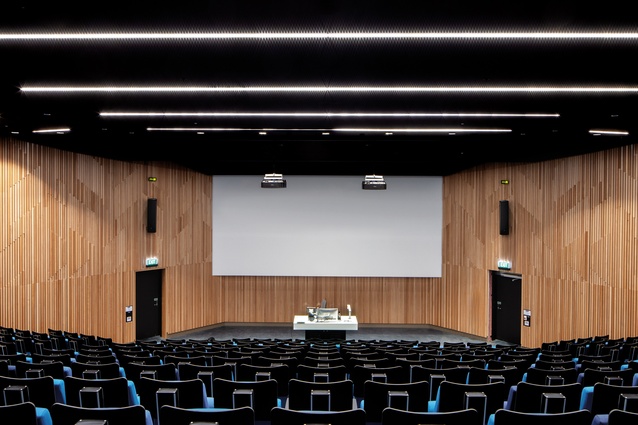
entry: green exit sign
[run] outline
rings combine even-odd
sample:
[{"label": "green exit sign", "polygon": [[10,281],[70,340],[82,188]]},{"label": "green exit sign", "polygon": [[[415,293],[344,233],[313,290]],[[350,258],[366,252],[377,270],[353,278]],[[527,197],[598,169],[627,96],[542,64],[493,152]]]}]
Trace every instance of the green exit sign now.
[{"label": "green exit sign", "polygon": [[146,267],[153,267],[158,266],[159,262],[158,258],[156,257],[151,257],[146,259]]},{"label": "green exit sign", "polygon": [[502,181],[501,179],[501,184],[506,185],[507,185],[509,184],[509,180],[507,179],[503,179]]}]

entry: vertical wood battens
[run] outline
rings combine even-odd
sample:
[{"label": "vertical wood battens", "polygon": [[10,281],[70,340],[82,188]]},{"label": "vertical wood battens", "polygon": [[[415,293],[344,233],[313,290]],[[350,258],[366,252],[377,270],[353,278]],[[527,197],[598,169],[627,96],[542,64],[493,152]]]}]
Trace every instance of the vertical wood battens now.
[{"label": "vertical wood battens", "polygon": [[[138,164],[97,158],[7,139],[0,141],[0,201],[2,205],[0,228],[0,325],[45,332],[49,328],[108,336],[122,342],[135,339],[135,323],[124,323],[124,307],[135,304],[135,274],[145,269],[145,257],[157,256],[163,271],[163,335],[224,322],[290,322],[292,316],[324,299],[343,310],[349,303],[362,324],[430,324],[489,338],[491,302],[489,278],[499,259],[511,260],[513,273],[522,274],[522,308],[532,310],[531,327],[521,327],[522,344],[536,347],[540,342],[606,334],[616,337],[638,335],[638,159],[634,146],[538,163],[485,165],[443,178],[443,261],[441,278],[384,278],[212,276],[212,177],[162,163]],[[504,198],[510,202],[510,235],[499,235],[498,202]],[[148,197],[158,198],[156,234],[146,232],[146,207]],[[148,176],[158,177],[156,182],[148,182]]]}]

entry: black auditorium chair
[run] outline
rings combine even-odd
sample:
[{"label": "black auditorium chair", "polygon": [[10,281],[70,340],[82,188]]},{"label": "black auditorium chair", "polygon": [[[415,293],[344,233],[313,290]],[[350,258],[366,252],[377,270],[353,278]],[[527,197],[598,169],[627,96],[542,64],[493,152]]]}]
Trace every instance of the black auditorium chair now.
[{"label": "black auditorium chair", "polygon": [[49,376],[55,379],[64,379],[65,375],[65,372],[63,363],[58,361],[49,363],[50,362],[37,363],[21,361],[17,361],[15,365],[16,369],[16,377],[23,378],[45,376]]},{"label": "black auditorium chair", "polygon": [[4,360],[0,360],[0,376],[10,376],[9,373],[9,362]]},{"label": "black auditorium chair", "polygon": [[64,378],[66,399],[66,404],[81,407],[123,407],[135,404],[133,394],[129,394],[129,382],[125,377],[120,377],[109,379],[89,379],[74,377],[73,376]]},{"label": "black auditorium chair", "polygon": [[187,357],[176,355],[168,355],[163,358],[163,363],[168,364],[172,364],[176,367],[182,363],[188,363],[200,365],[208,365],[209,361],[207,357],[203,355],[199,355],[185,356]]},{"label": "black auditorium chair", "polygon": [[110,363],[117,362],[117,357],[113,354],[100,355],[84,354],[77,354],[75,357],[77,362],[88,363]]},{"label": "black auditorium chair", "polygon": [[53,425],[73,425],[82,424],[81,420],[85,422],[92,420],[98,423],[116,424],[137,425],[147,425],[147,412],[144,407],[140,405],[112,408],[85,408],[58,403],[56,403],[49,409]]},{"label": "black auditorium chair", "polygon": [[215,378],[220,378],[228,380],[233,380],[233,366],[229,365],[206,366],[187,363],[182,363],[178,365],[179,379],[184,380],[201,379],[205,386],[208,397],[213,397],[213,384]]},{"label": "black auditorium chair", "polygon": [[277,395],[277,381],[271,379],[260,381],[232,381],[219,378],[215,378],[213,384],[214,408],[234,408],[247,406],[252,408],[255,414],[255,421],[269,421],[271,409],[280,405],[280,401]]},{"label": "black auditorium chair", "polygon": [[[52,362],[57,361],[61,362],[65,366],[70,367],[72,362],[71,358],[72,358],[71,354],[67,353],[45,354],[32,353],[30,357],[32,362],[35,363]],[[76,356],[73,356],[74,361]]]},{"label": "black auditorium chair", "polygon": [[136,387],[139,398],[140,404],[147,409],[156,424],[159,414],[159,408],[165,404],[183,408],[205,408],[209,407],[205,389],[202,381],[198,379],[192,380],[161,380],[141,377]]},{"label": "black auditorium chair", "polygon": [[359,398],[363,397],[364,382],[368,380],[391,383],[405,383],[409,382],[409,377],[403,367],[398,365],[386,367],[371,367],[360,365],[356,365],[350,372],[350,378],[354,385],[354,393],[355,397]]},{"label": "black auditorium chair", "polygon": [[430,384],[430,392],[428,396],[429,400],[435,400],[440,383],[444,381],[447,381],[459,383],[467,383],[467,380],[469,372],[469,368],[454,368],[440,369],[418,366],[412,367],[412,381],[428,381]]},{"label": "black auditorium chair", "polygon": [[367,421],[372,422],[381,422],[383,410],[388,407],[417,412],[428,412],[428,403],[427,394],[429,394],[429,383],[426,381],[421,381],[410,383],[386,383],[371,381],[364,382],[364,396],[360,407],[365,409]]},{"label": "black auditorium chair", "polygon": [[278,397],[286,397],[288,394],[288,381],[294,377],[291,373],[289,366],[285,364],[273,365],[240,364],[238,368],[237,377],[237,381],[253,381],[269,379],[273,379],[277,381],[278,387]]},{"label": "black auditorium chair", "polygon": [[412,412],[388,407],[383,410],[381,425],[419,425],[423,424],[460,425],[484,425],[482,417],[476,409],[466,409],[450,412]]},{"label": "black auditorium chair", "polygon": [[586,409],[562,413],[533,413],[519,412],[503,409],[495,411],[493,425],[583,425],[592,425],[592,414]]},{"label": "black auditorium chair", "polygon": [[34,425],[38,424],[38,415],[35,404],[29,402],[25,402],[16,404],[4,405],[0,404],[0,417],[3,425]]},{"label": "black auditorium chair", "polygon": [[461,410],[467,408],[476,408],[486,424],[491,414],[503,407],[509,393],[509,389],[505,386],[504,382],[498,382],[483,384],[462,384],[449,381],[444,381],[440,383],[437,398],[434,403],[435,407],[430,411],[447,412]]},{"label": "black auditorium chair", "polygon": [[591,400],[591,415],[608,414],[614,409],[622,409],[624,402],[625,396],[631,397],[638,394],[638,386],[621,386],[602,383],[596,383],[593,387],[593,392]]},{"label": "black auditorium chair", "polygon": [[249,407],[240,407],[233,409],[188,409],[166,405],[160,407],[159,420],[160,425],[179,425],[202,424],[233,425],[255,425],[255,415],[253,409]]},{"label": "black auditorium chair", "polygon": [[578,365],[577,370],[582,371],[589,368],[593,369],[612,370],[619,370],[623,367],[623,362],[618,360],[614,361],[604,361],[586,360],[582,360]]},{"label": "black auditorium chair", "polygon": [[326,381],[328,382],[345,380],[348,376],[346,366],[342,365],[326,367],[315,367],[303,364],[300,364],[297,368],[297,379],[301,380],[314,382],[319,381],[319,382]]},{"label": "black auditorium chair", "polygon": [[538,360],[534,362],[534,366],[542,369],[549,370],[560,368],[568,369],[571,368],[576,368],[576,363],[571,360],[562,360],[550,361]]},{"label": "black auditorium chair", "polygon": [[582,380],[581,382],[583,386],[593,386],[598,382],[624,386],[632,386],[635,373],[632,369],[620,369],[614,370],[596,369],[586,368],[582,373]]},{"label": "black auditorium chair", "polygon": [[609,412],[607,425],[633,425],[638,424],[638,413],[634,412],[631,412],[619,409],[614,409]]},{"label": "black auditorium chair", "polygon": [[357,402],[354,395],[354,387],[353,382],[349,380],[326,382],[318,382],[302,381],[294,378],[289,381],[289,393],[286,407],[293,410],[317,410],[342,411],[357,408]]},{"label": "black auditorium chair", "polygon": [[294,425],[317,424],[346,425],[366,425],[366,412],[361,409],[354,409],[342,411],[299,411],[276,407],[271,412],[271,425]]},{"label": "black auditorium chair", "polygon": [[125,368],[126,378],[134,382],[136,386],[138,386],[141,378],[145,377],[153,379],[170,381],[173,380],[177,380],[177,368],[172,364],[142,364],[131,362]]},{"label": "black auditorium chair", "polygon": [[580,410],[581,397],[582,393],[582,385],[578,383],[559,385],[547,385],[535,384],[527,382],[520,382],[516,387],[516,396],[510,409],[518,412],[535,413],[562,413]]},{"label": "black auditorium chair", "polygon": [[518,384],[518,371],[514,368],[494,369],[490,369],[471,367],[468,372],[467,383],[472,384],[480,384],[494,382],[502,380],[508,388],[514,385]]},{"label": "black auditorium chair", "polygon": [[108,363],[90,364],[78,362],[77,361],[72,363],[70,367],[71,371],[71,376],[82,378],[110,379],[124,376],[123,375],[119,363]]},{"label": "black auditorium chair", "polygon": [[[11,404],[15,402],[26,401],[32,402],[36,407],[48,409],[56,402],[56,392],[54,378],[47,376],[42,377],[32,378],[0,377],[0,391],[6,400],[5,404]],[[9,389],[6,387],[13,387]]]},{"label": "black auditorium chair", "polygon": [[526,370],[525,382],[542,385],[555,384],[570,384],[578,382],[579,373],[575,367],[554,369],[546,369],[538,367],[531,367]]}]

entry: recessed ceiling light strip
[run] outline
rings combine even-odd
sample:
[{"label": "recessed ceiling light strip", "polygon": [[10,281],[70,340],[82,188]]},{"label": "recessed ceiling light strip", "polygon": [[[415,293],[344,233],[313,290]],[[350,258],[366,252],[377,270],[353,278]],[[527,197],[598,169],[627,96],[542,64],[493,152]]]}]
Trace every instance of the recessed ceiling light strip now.
[{"label": "recessed ceiling light strip", "polygon": [[0,33],[0,41],[60,40],[204,40],[259,40],[268,39],[273,40],[322,39],[405,39],[428,40],[453,39],[506,39],[577,40],[633,40],[638,39],[638,32],[574,32],[335,32],[331,33],[321,32],[241,32],[231,33],[199,32],[155,32],[89,33],[85,32],[71,33]]},{"label": "recessed ceiling light strip", "polygon": [[606,87],[602,86],[592,87],[567,87],[545,86],[530,87],[470,86],[451,86],[445,87],[435,86],[391,87],[357,86],[339,87],[311,86],[270,86],[256,87],[234,86],[225,87],[207,86],[59,86],[28,86],[23,86],[20,90],[27,93],[53,93],[57,92],[70,93],[177,93],[254,92],[287,93],[306,93],[310,92],[329,93],[427,93],[560,93],[638,93],[638,87]]},{"label": "recessed ceiling light strip", "polygon": [[185,118],[198,117],[257,117],[316,118],[339,118],[343,117],[348,118],[430,118],[524,118],[555,118],[561,115],[554,113],[360,113],[338,112],[117,112],[99,112],[100,117],[114,117],[121,118],[134,117],[162,118],[169,117]]},{"label": "recessed ceiling light strip", "polygon": [[246,128],[236,127],[232,128],[212,127],[205,128],[203,127],[148,127],[146,131],[205,132],[257,131],[266,132],[327,132],[331,131],[346,132],[382,132],[405,133],[498,133],[511,132],[511,129],[502,129],[496,128],[492,129],[474,128],[417,128],[405,129],[361,128],[335,128],[331,129],[319,128]]}]

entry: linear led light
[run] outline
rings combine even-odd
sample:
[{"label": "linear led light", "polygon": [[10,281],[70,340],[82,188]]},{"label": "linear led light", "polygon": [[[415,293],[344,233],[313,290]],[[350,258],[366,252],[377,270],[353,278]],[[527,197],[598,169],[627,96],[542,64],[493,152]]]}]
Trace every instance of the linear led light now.
[{"label": "linear led light", "polygon": [[281,40],[314,39],[320,40],[333,39],[404,39],[427,40],[454,39],[520,39],[527,40],[531,39],[550,40],[631,40],[638,39],[638,33],[634,32],[331,32],[238,32],[234,33],[194,32],[132,32],[112,33],[0,33],[0,41],[60,40],[195,40]]},{"label": "linear led light", "polygon": [[32,133],[55,133],[59,134],[69,132],[72,130],[69,128],[54,128],[52,129],[47,129],[33,130]]},{"label": "linear led light", "polygon": [[434,86],[414,86],[410,87],[400,86],[378,87],[380,86],[338,87],[314,86],[268,86],[256,87],[234,86],[221,87],[215,86],[24,86],[19,89],[26,93],[53,93],[57,92],[68,93],[205,93],[248,92],[291,93],[308,93],[312,92],[325,93],[459,93],[595,93],[638,93],[638,87],[567,87],[545,86],[532,87],[528,86],[520,87],[496,86],[450,86],[446,87]]},{"label": "linear led light", "polygon": [[613,130],[604,130],[593,129],[589,130],[589,133],[595,135],[605,135],[620,136],[629,135],[629,131]]},{"label": "linear led light", "polygon": [[321,118],[336,118],[347,117],[376,118],[380,117],[397,118],[428,118],[432,117],[443,118],[529,118],[551,118],[560,117],[560,114],[554,113],[398,113],[382,113],[384,112],[372,113],[332,112],[99,112],[100,117],[115,117],[119,118],[138,117],[158,118],[175,117],[179,118],[206,117],[273,117],[312,118],[316,117]]},{"label": "linear led light", "polygon": [[334,128],[330,129],[320,128],[236,128],[210,127],[206,128],[202,127],[148,127],[146,130],[150,132],[156,131],[179,132],[222,132],[245,131],[272,132],[332,132],[357,132],[361,133],[366,132],[403,133],[502,133],[511,132],[511,129],[499,128],[490,129],[478,128],[404,128],[400,129],[380,128]]}]

